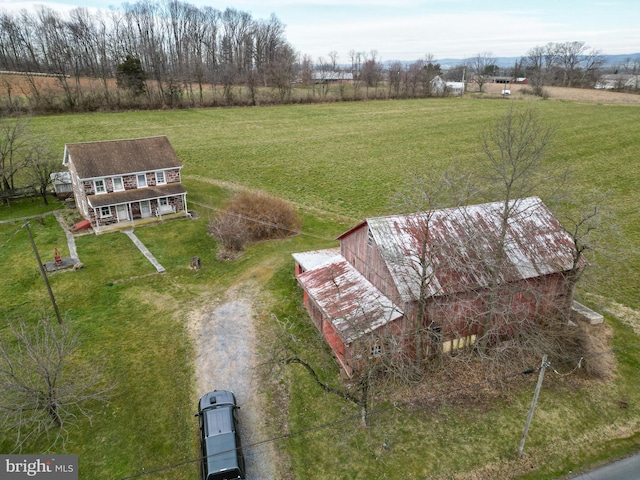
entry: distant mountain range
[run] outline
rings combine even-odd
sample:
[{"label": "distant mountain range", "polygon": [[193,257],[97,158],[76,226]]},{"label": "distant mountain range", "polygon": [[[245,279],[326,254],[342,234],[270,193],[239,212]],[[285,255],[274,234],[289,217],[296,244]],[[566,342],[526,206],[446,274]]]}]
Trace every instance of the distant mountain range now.
[{"label": "distant mountain range", "polygon": [[[612,66],[620,64],[627,61],[629,59],[640,61],[640,53],[633,53],[629,54],[602,55],[605,59],[606,66]],[[496,65],[501,68],[513,67],[517,61],[518,61],[523,57],[495,57]],[[465,62],[465,59],[457,59],[448,58],[444,59],[437,59],[437,62],[445,69],[459,65]],[[406,63],[412,63],[411,61]]]}]

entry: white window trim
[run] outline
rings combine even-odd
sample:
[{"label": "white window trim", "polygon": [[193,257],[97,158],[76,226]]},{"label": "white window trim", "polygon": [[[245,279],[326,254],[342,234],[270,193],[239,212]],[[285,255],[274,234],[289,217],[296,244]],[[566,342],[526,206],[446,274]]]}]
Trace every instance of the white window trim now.
[{"label": "white window trim", "polygon": [[[107,188],[105,179],[97,179],[93,181],[95,194],[99,195],[100,194],[106,194],[107,192]],[[105,191],[98,191],[98,182],[101,182],[103,187],[103,190]]]},{"label": "white window trim", "polygon": [[[146,177],[146,173],[141,173],[143,174],[137,174],[136,177],[137,187],[139,188],[143,188],[148,186],[147,178]],[[144,185],[141,185],[140,182],[140,177],[143,176],[144,178]]]},{"label": "white window trim", "polygon": [[[101,218],[108,218],[113,216],[111,209],[111,206],[106,206],[102,207],[99,207],[100,217]],[[104,214],[103,211],[103,209],[109,209],[109,213],[108,214]]]},{"label": "white window trim", "polygon": [[[156,185],[164,185],[167,183],[166,180],[166,173],[163,171],[158,171],[155,173],[156,181]],[[163,180],[161,183],[158,179],[158,174],[161,174],[163,179]]]},{"label": "white window trim", "polygon": [[[113,191],[116,192],[124,191],[125,189],[124,184],[124,180],[122,176],[115,176],[117,177],[112,177]],[[120,189],[116,189],[116,179],[120,179],[120,184],[121,182],[122,188]]]}]

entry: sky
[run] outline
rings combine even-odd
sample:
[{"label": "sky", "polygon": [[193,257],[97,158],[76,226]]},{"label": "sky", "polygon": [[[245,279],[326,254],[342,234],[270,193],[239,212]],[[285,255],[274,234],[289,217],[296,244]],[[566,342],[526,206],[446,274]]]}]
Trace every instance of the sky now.
[{"label": "sky", "polygon": [[[230,7],[250,13],[254,19],[267,19],[274,13],[286,27],[285,35],[290,44],[300,53],[309,55],[312,60],[328,59],[330,52],[338,52],[338,63],[350,63],[349,51],[376,53],[377,59],[383,61],[399,60],[413,61],[432,54],[435,59],[461,59],[487,53],[495,57],[518,57],[526,55],[529,49],[552,42],[580,41],[603,54],[628,54],[640,52],[640,0],[500,0],[247,0],[181,0],[200,7],[207,5],[220,10]],[[48,0],[44,1],[0,0],[0,9],[15,11],[38,4],[49,6],[62,13],[78,6],[105,9],[121,6],[121,0]]]}]

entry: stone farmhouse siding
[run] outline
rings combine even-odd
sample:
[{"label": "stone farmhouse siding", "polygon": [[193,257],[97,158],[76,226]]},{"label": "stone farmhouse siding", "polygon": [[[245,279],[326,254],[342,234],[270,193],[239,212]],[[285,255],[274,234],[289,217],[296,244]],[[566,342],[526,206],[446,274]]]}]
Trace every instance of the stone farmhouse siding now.
[{"label": "stone farmhouse siding", "polygon": [[139,220],[178,214],[186,215],[186,192],[181,183],[180,171],[182,166],[166,137],[156,137],[75,144],[66,144],[63,162],[69,170],[77,207],[98,233],[102,227],[115,225],[121,223],[129,225]]}]

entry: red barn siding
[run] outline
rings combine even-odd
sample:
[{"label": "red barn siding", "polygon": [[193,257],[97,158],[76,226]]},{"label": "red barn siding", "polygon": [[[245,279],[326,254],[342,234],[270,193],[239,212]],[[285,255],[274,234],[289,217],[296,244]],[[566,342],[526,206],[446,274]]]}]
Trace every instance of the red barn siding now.
[{"label": "red barn siding", "polygon": [[401,304],[400,295],[394,283],[385,261],[380,254],[378,247],[374,242],[369,242],[369,230],[366,224],[361,225],[343,236],[340,240],[341,253],[361,274],[387,297],[397,304]]}]

